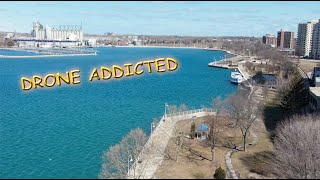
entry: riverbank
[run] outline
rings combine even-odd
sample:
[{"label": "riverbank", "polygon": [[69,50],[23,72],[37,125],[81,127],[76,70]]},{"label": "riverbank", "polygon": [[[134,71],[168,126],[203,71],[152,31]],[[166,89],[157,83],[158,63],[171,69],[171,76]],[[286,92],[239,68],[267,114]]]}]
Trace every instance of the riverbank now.
[{"label": "riverbank", "polygon": [[236,56],[238,55],[236,54],[235,54],[227,50],[222,49],[210,48],[193,47],[185,46],[177,47],[179,46],[154,46],[150,45],[152,46],[96,46],[99,47],[108,47],[112,48],[113,47],[130,48],[169,48],[186,49],[200,49],[214,51],[222,51],[229,54]]},{"label": "riverbank", "polygon": [[[237,57],[238,55],[231,52],[227,50],[222,49],[210,48],[191,47],[183,47],[165,46],[95,46],[95,48],[115,48],[113,47],[120,48],[163,48],[182,49],[199,49],[213,51],[222,51],[228,54],[234,56],[230,58]],[[88,54],[82,53],[84,54],[75,54],[57,55],[44,55],[26,56],[14,56],[0,55],[0,58],[27,58],[50,57],[56,57],[75,56],[88,56],[97,55],[95,54]],[[35,51],[31,51],[24,48],[19,48],[15,47],[13,48],[0,48],[0,50],[9,50],[18,51],[29,52],[33,52]],[[219,61],[222,61],[227,59],[223,59]],[[35,49],[39,50],[36,48],[35,48]]]}]

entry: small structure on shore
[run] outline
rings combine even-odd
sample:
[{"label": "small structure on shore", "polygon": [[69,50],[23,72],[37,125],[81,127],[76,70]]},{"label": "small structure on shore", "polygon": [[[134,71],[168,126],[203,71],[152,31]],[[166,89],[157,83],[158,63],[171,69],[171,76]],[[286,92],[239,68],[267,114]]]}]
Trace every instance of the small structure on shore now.
[{"label": "small structure on shore", "polygon": [[206,139],[207,137],[208,132],[209,130],[208,126],[203,123],[201,123],[196,129],[196,138],[199,139]]}]

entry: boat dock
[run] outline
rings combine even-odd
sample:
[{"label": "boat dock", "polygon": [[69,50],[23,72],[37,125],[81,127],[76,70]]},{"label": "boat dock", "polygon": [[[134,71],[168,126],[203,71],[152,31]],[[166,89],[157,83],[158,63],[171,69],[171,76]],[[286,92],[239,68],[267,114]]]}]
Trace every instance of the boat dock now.
[{"label": "boat dock", "polygon": [[244,78],[246,82],[247,81],[248,81],[249,78],[250,80],[250,76],[246,70],[245,72],[245,67],[241,64],[240,64],[237,69]]},{"label": "boat dock", "polygon": [[212,62],[208,64],[209,67],[213,67],[227,69],[235,69],[238,67],[230,66],[227,64],[217,64],[216,62]]},{"label": "boat dock", "polygon": [[[227,69],[237,70],[242,76],[244,79],[243,83],[244,82],[247,82],[251,88],[252,84],[247,80],[251,78],[251,77],[247,71],[246,71],[242,61],[244,60],[244,57],[240,56],[235,56],[237,57],[228,58],[230,59],[225,59],[217,61],[210,62],[208,65],[210,67],[220,68]],[[226,62],[230,61],[233,62],[233,61],[237,62],[237,65],[231,65],[231,67],[229,63]]]},{"label": "boat dock", "polygon": [[220,60],[214,60],[214,61],[209,63],[208,65],[209,67],[213,67],[227,69],[233,69],[233,70],[238,68],[238,65],[230,65],[230,62],[238,62],[243,60],[243,57],[241,56],[237,56],[233,57]]}]

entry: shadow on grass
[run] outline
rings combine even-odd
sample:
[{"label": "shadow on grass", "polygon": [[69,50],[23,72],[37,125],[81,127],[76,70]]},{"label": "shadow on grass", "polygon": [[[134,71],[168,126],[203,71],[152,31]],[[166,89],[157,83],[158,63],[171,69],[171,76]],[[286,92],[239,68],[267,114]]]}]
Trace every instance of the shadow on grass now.
[{"label": "shadow on grass", "polygon": [[287,113],[286,112],[282,110],[282,108],[276,105],[266,105],[263,111],[263,119],[265,126],[271,137],[271,139],[274,135],[274,131],[279,123],[281,123],[285,118]]},{"label": "shadow on grass", "polygon": [[295,115],[303,115],[300,111],[296,110],[294,111],[290,111],[282,109],[280,106],[275,104],[276,105],[266,105],[263,110],[263,120],[266,128],[269,134],[270,139],[273,141],[274,135],[274,134],[276,127],[287,119]]},{"label": "shadow on grass", "polygon": [[275,154],[271,151],[261,151],[263,152],[259,152],[252,154],[245,155],[245,156],[240,158],[240,159],[246,167],[248,167],[250,172],[256,173],[259,174],[266,176],[272,176],[274,171],[274,166],[272,165],[277,163],[275,156]]}]

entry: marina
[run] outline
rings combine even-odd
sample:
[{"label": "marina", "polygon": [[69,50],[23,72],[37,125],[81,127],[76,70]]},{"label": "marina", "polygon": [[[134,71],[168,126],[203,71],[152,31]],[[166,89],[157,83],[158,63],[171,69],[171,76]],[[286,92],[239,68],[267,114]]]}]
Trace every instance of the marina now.
[{"label": "marina", "polygon": [[234,72],[231,72],[230,76],[230,80],[232,83],[240,85],[241,84],[249,79],[251,79],[250,78],[249,74],[245,71],[242,63],[243,63],[245,57],[233,54],[235,56],[230,58],[219,60],[215,60],[215,58],[213,62],[208,63],[208,66],[211,67],[217,68],[228,69],[234,70]]}]

